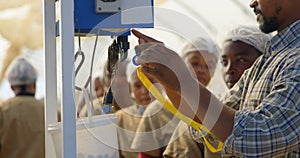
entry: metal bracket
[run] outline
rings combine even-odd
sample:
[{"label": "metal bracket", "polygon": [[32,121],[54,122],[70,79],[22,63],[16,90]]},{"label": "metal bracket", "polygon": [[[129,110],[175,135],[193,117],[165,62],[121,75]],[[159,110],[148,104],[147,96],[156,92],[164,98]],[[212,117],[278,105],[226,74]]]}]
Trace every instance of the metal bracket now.
[{"label": "metal bracket", "polygon": [[121,0],[95,0],[95,12],[98,13],[115,13],[121,11]]}]

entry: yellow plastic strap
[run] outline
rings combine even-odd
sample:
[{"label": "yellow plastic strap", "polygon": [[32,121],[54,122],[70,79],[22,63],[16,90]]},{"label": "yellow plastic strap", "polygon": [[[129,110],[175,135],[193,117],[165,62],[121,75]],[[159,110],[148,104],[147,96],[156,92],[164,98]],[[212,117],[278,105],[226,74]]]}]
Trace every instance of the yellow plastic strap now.
[{"label": "yellow plastic strap", "polygon": [[214,153],[218,152],[222,150],[223,143],[219,141],[218,146],[216,149],[213,145],[212,146],[201,131],[202,130],[208,133],[210,133],[210,132],[206,127],[199,123],[187,117],[178,111],[178,109],[174,106],[173,106],[171,102],[170,102],[165,98],[163,96],[160,92],[151,82],[144,74],[141,70],[141,66],[140,65],[137,69],[137,75],[138,77],[144,85],[159,102],[174,115],[192,127],[200,133],[203,138],[206,145],[210,151]]}]

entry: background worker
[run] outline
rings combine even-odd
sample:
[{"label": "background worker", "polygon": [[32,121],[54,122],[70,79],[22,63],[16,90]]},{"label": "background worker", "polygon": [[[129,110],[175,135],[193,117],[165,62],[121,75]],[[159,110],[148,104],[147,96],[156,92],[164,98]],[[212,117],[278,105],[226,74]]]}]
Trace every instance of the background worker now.
[{"label": "background worker", "polygon": [[44,112],[44,106],[42,101],[35,99],[37,72],[35,68],[24,58],[16,58],[11,64],[6,72],[6,76],[11,86],[11,89],[15,92],[15,97],[7,100],[0,105],[0,157],[11,158],[21,157],[24,158],[40,158],[45,157],[45,135]]}]

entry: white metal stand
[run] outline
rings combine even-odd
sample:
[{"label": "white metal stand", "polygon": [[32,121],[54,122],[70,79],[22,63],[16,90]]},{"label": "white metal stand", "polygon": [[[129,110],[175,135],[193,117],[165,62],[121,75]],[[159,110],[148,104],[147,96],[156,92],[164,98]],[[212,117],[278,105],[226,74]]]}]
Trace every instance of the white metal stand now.
[{"label": "white metal stand", "polygon": [[[61,115],[62,119],[62,157],[69,158],[76,158],[76,115],[74,95],[74,23],[73,19],[74,17],[73,12],[74,8],[73,4],[73,0],[60,0],[60,17],[59,15],[60,23],[59,27],[61,46],[60,45],[61,59],[61,80],[62,84],[61,95],[62,93],[61,99],[62,111]],[[45,109],[46,153],[46,158],[53,158],[54,153],[51,153],[51,146],[52,146],[49,134],[48,133],[48,124],[51,123],[57,122],[57,78],[56,47],[56,36],[55,19],[56,15],[55,8],[55,0],[43,0],[44,16],[44,42],[45,64]]]}]

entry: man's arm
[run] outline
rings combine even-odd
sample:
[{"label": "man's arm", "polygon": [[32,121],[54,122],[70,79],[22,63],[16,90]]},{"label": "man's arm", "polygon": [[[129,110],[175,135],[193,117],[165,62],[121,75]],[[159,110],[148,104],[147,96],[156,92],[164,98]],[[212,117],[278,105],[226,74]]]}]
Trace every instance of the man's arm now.
[{"label": "man's arm", "polygon": [[[300,102],[300,77],[299,52],[290,53],[290,57],[282,56],[282,60],[276,59],[277,61],[284,61],[284,59],[290,59],[284,64],[280,62],[276,65],[269,68],[268,71],[262,69],[264,77],[259,81],[264,83],[252,85],[251,91],[248,91],[246,98],[248,101],[242,106],[252,108],[250,109],[245,108],[238,111],[233,110],[229,107],[225,106],[203,86],[199,83],[189,74],[188,69],[177,53],[167,48],[160,44],[147,44],[136,46],[136,51],[142,52],[140,57],[136,61],[142,65],[142,71],[149,77],[155,78],[158,81],[168,90],[167,94],[176,107],[183,113],[191,118],[195,118],[193,113],[189,113],[187,109],[197,109],[195,120],[199,120],[206,126],[214,125],[211,130],[214,135],[224,142],[224,153],[235,154],[244,156],[261,157],[271,157],[288,154],[299,154],[300,143],[300,112],[299,108]],[[186,102],[186,104],[180,105],[176,104],[176,98],[179,98],[174,93],[180,95]],[[274,78],[270,79],[268,77],[274,75]],[[213,122],[216,120],[212,125],[207,123]],[[254,95],[257,93],[263,95]]]},{"label": "man's arm", "polygon": [[[134,29],[133,34],[144,41],[145,43],[135,47],[136,52],[143,52],[136,62],[142,64],[142,70],[145,75],[151,78],[154,78],[164,86],[171,101],[178,110],[186,116],[204,124],[204,126],[208,127],[221,141],[225,141],[225,140],[231,132],[233,127],[233,122],[235,111],[228,107],[223,105],[218,99],[192,76],[184,61],[182,59],[177,53],[164,47],[161,43],[154,39],[135,30]],[[180,102],[181,98],[183,98],[184,102]]]},{"label": "man's arm", "polygon": [[[212,127],[211,132],[216,136],[223,142],[224,142],[231,133],[232,131],[235,113],[236,111],[227,106],[225,106],[209,91],[199,83],[198,84],[199,88],[199,92],[201,95],[198,103],[198,107],[196,111],[191,109],[189,105],[187,105],[186,101],[181,101],[181,103],[179,99],[178,93],[169,89],[167,90],[167,94],[169,98],[172,102],[180,111],[180,112],[198,122],[202,123],[207,114],[207,117],[211,116],[215,117],[216,121],[214,125],[205,125],[207,126],[205,127],[210,126]],[[212,113],[207,113],[209,106],[214,106],[219,108],[217,109],[221,108],[221,111],[219,116]],[[185,100],[192,100],[194,99],[192,94],[187,93],[185,94],[181,93],[182,97],[187,99],[183,99]],[[219,111],[217,110],[211,110],[214,111]]]}]

